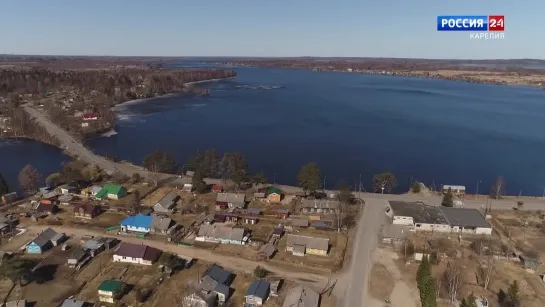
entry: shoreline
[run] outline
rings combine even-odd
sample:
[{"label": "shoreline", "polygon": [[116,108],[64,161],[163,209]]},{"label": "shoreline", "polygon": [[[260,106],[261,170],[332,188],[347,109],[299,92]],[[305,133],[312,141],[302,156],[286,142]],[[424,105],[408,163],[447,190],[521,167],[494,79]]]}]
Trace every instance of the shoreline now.
[{"label": "shoreline", "polygon": [[[375,70],[355,70],[351,71],[335,69],[312,68],[300,67],[279,67],[269,66],[251,65],[231,63],[230,64],[220,63],[213,63],[217,65],[253,68],[262,68],[285,69],[298,69],[316,72],[334,72],[380,76],[406,77],[411,78],[453,81],[468,83],[508,86],[518,86],[536,89],[545,89],[545,80],[540,84],[535,84],[527,82],[523,83],[510,83],[498,81],[486,80],[478,80],[471,76],[470,71],[456,70],[450,70],[446,69],[429,71],[395,71],[381,70],[383,71]],[[440,71],[465,72],[467,75],[462,75],[446,76],[438,74]],[[478,73],[473,75],[478,76]]]}]

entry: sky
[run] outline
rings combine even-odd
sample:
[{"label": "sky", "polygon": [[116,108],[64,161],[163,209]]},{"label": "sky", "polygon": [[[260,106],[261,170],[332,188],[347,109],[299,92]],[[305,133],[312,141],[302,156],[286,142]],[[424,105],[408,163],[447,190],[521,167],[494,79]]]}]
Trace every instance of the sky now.
[{"label": "sky", "polygon": [[[545,35],[544,0],[465,0],[449,1],[427,0],[223,0],[131,0],[103,0],[81,1],[57,0],[0,0],[0,54],[84,55],[147,56],[245,56],[268,57],[303,56],[482,59],[533,58],[545,59]],[[436,32],[437,15],[505,15],[505,38],[501,40],[470,40],[468,32]]]}]

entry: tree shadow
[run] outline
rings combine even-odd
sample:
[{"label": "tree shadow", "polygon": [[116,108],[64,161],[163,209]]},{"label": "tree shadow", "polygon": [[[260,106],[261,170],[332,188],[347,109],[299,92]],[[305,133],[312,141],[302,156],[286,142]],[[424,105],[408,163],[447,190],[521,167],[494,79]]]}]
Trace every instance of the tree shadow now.
[{"label": "tree shadow", "polygon": [[42,284],[53,280],[56,273],[59,265],[57,264],[47,264],[49,265],[44,265],[39,267],[34,270],[33,275],[33,281],[38,284]]}]

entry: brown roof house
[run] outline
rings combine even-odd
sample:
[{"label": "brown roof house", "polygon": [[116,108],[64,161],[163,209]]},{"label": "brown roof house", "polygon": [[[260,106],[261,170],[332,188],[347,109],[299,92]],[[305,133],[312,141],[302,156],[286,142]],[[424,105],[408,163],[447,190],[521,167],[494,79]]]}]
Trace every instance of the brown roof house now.
[{"label": "brown roof house", "polygon": [[140,244],[134,244],[122,242],[117,250],[113,256],[113,262],[123,262],[137,264],[148,265],[152,265],[156,261],[157,261],[161,253],[161,251],[155,248],[150,247],[146,245]]},{"label": "brown roof house", "polygon": [[42,200],[37,206],[36,209],[37,213],[38,212],[50,214],[56,214],[58,211],[58,205],[52,202],[46,202]]},{"label": "brown roof house", "polygon": [[78,203],[74,205],[74,216],[80,218],[91,219],[97,216],[101,213],[101,207],[92,203]]},{"label": "brown roof house", "polygon": [[325,256],[329,255],[328,254],[329,248],[329,239],[325,238],[321,238],[298,235],[287,234],[286,243],[286,250],[297,256],[303,256],[306,254]]}]

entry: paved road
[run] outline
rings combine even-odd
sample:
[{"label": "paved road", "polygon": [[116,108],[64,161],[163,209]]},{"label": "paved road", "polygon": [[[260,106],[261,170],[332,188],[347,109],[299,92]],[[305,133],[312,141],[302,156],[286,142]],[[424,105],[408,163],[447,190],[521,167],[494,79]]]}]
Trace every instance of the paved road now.
[{"label": "paved road", "polygon": [[342,306],[347,307],[353,307],[364,306],[367,301],[369,279],[369,275],[372,265],[372,251],[376,248],[380,228],[385,219],[384,209],[387,202],[384,200],[373,198],[365,198],[366,204],[362,215],[359,221],[357,233],[355,239],[354,249],[350,266],[347,270],[346,282],[347,286],[344,297]]}]

